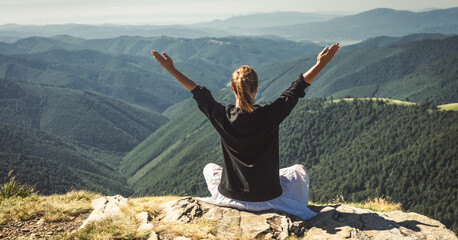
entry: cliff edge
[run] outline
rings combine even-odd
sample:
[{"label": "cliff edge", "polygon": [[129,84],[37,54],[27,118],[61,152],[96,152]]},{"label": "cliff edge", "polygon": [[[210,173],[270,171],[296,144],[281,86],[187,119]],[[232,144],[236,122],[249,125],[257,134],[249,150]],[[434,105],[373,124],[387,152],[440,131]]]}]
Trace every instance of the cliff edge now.
[{"label": "cliff edge", "polygon": [[[257,213],[249,212],[206,204],[192,197],[163,197],[125,198],[118,195],[101,197],[92,200],[90,210],[83,214],[61,221],[61,231],[53,231],[51,222],[43,218],[32,220],[33,224],[23,224],[18,228],[14,228],[11,224],[2,227],[1,237],[8,239],[24,238],[31,239],[56,237],[60,239],[142,239],[154,240],[173,239],[179,240],[192,239],[457,239],[455,234],[438,221],[416,213],[408,213],[400,211],[384,212],[377,212],[345,205],[308,206],[319,215],[307,221],[303,221],[293,216],[277,212],[265,212]],[[47,229],[46,231],[38,231],[39,227]],[[67,232],[65,226],[72,226]],[[75,224],[75,219],[80,221]]]}]

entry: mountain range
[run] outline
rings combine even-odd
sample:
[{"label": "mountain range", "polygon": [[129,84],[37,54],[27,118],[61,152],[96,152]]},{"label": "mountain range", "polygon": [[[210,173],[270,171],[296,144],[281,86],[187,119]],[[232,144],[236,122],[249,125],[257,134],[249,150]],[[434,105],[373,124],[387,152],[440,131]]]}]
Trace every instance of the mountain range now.
[{"label": "mountain range", "polygon": [[433,33],[458,34],[458,8],[441,9],[422,12],[415,12],[383,8],[379,8],[351,15],[326,14],[293,12],[282,12],[262,13],[231,17],[223,20],[215,20],[210,22],[186,25],[171,25],[165,26],[143,25],[139,26],[131,25],[90,25],[72,24],[39,26],[8,24],[0,26],[0,40],[11,42],[23,38],[33,36],[51,37],[57,35],[71,35],[77,37],[92,39],[109,38],[114,38],[121,35],[130,36],[155,37],[166,36],[182,38],[221,37],[247,35],[254,35],[272,38],[284,38],[297,41],[303,40],[333,42],[353,42],[383,35],[390,36],[402,36],[417,33]]},{"label": "mountain range", "polygon": [[0,77],[35,83],[55,85],[76,89],[94,91],[121,99],[130,103],[146,107],[157,112],[161,112],[176,103],[187,98],[191,95],[174,80],[152,59],[150,50],[155,49],[165,51],[172,56],[177,66],[187,73],[189,77],[197,79],[211,89],[219,89],[225,87],[227,78],[235,67],[247,62],[254,66],[281,61],[317,51],[322,47],[309,43],[297,43],[285,40],[273,40],[249,37],[186,39],[175,39],[167,37],[154,38],[122,37],[111,39],[89,40],[80,41],[68,36],[54,39],[35,37],[20,40],[14,43],[0,43]]}]

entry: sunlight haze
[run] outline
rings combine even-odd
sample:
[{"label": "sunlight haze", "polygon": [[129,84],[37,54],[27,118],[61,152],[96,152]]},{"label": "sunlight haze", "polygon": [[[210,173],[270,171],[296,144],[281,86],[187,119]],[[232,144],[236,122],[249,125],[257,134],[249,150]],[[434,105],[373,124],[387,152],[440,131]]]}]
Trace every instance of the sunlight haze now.
[{"label": "sunlight haze", "polygon": [[376,8],[390,8],[399,10],[420,11],[435,9],[449,8],[458,6],[458,1],[444,0],[425,0],[411,1],[387,0],[383,1],[377,0],[360,0],[344,1],[338,0],[320,1],[300,0],[266,1],[260,0],[244,1],[240,0],[222,1],[199,0],[195,1],[176,0],[164,1],[134,0],[130,1],[114,0],[17,0],[0,0],[0,24],[12,23],[37,25],[74,23],[85,24],[154,24],[158,25],[175,24],[188,24],[200,22],[206,22],[216,19],[225,19],[232,16],[244,15],[252,13],[282,11],[315,12],[325,12],[341,14],[352,14]]}]

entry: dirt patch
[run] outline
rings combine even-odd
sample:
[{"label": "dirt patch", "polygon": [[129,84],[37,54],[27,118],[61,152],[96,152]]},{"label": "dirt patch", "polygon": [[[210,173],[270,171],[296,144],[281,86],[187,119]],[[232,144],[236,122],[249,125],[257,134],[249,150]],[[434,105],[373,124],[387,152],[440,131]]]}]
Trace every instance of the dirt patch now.
[{"label": "dirt patch", "polygon": [[8,223],[0,227],[0,239],[18,239],[16,238],[38,239],[54,237],[63,236],[76,232],[83,222],[88,217],[90,213],[83,213],[77,216],[73,217],[72,216],[69,220],[56,222],[46,222],[38,218],[30,220],[24,221],[15,220]]}]

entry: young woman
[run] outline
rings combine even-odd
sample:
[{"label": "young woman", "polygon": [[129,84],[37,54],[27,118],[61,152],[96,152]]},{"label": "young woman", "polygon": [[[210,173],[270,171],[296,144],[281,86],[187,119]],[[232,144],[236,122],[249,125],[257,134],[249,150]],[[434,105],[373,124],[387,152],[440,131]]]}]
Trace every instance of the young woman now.
[{"label": "young woman", "polygon": [[278,131],[279,125],[290,113],[297,103],[299,98],[304,97],[304,91],[316,77],[321,70],[329,63],[338,50],[340,44],[334,44],[317,55],[317,63],[309,70],[305,74],[301,74],[281,96],[271,104],[264,106],[255,105],[255,97],[258,87],[258,80],[256,72],[248,66],[242,66],[235,70],[231,79],[231,87],[236,99],[235,105],[224,106],[215,101],[208,89],[198,85],[175,68],[172,59],[164,53],[160,54],[153,50],[152,54],[159,63],[186,88],[193,94],[199,108],[207,117],[220,135],[224,160],[224,167],[210,163],[203,169],[208,188],[212,196],[207,198],[200,198],[202,201],[217,205],[252,211],[277,210],[297,216],[305,220],[317,215],[307,208],[308,198],[309,180],[304,165],[295,165],[287,168],[279,169],[279,154]]}]

